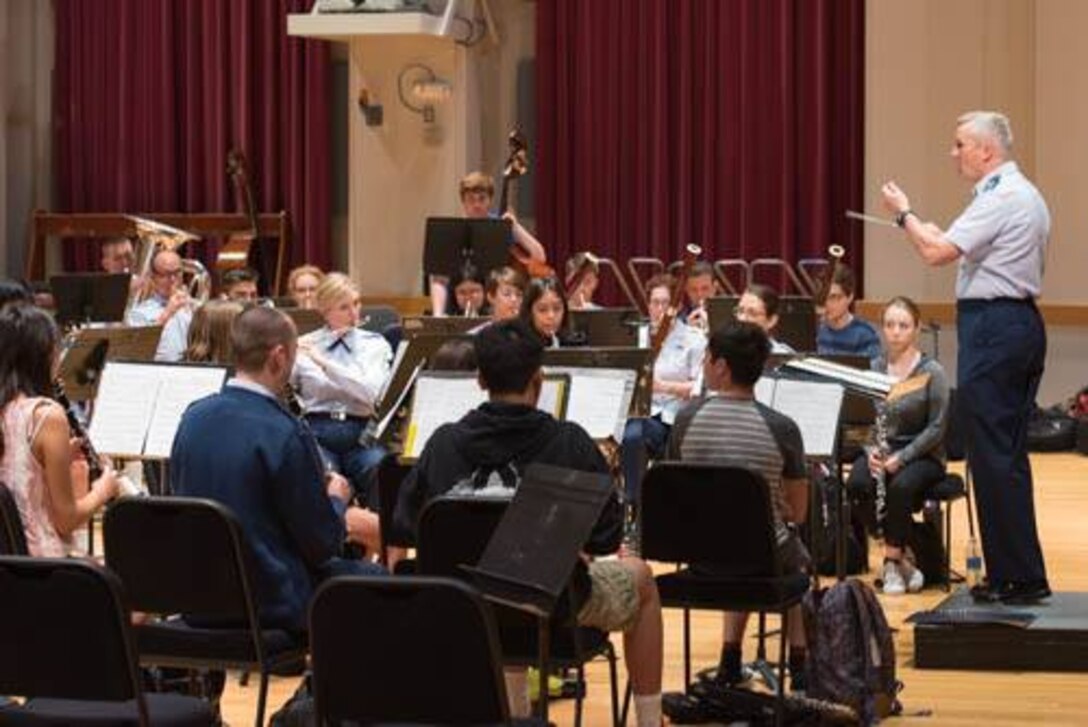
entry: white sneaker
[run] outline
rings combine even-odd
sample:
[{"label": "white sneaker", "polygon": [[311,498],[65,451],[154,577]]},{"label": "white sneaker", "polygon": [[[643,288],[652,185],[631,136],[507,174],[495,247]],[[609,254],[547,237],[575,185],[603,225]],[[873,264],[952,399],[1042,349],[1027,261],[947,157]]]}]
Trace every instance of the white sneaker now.
[{"label": "white sneaker", "polygon": [[902,595],[906,593],[907,587],[898,564],[891,561],[886,561],[883,566],[882,583],[882,590],[885,595]]},{"label": "white sneaker", "polygon": [[906,583],[906,588],[909,593],[918,593],[923,589],[925,582],[924,575],[921,570],[908,560],[903,560],[900,566],[902,576]]}]

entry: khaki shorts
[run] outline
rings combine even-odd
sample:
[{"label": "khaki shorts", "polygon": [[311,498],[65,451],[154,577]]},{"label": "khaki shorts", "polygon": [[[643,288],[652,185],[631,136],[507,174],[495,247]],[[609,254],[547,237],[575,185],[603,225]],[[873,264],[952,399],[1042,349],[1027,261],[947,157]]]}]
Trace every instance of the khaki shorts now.
[{"label": "khaki shorts", "polygon": [[590,562],[588,568],[591,585],[590,595],[578,615],[578,624],[611,632],[615,631],[624,632],[632,628],[637,617],[639,605],[639,596],[634,574],[617,560],[598,561]]}]

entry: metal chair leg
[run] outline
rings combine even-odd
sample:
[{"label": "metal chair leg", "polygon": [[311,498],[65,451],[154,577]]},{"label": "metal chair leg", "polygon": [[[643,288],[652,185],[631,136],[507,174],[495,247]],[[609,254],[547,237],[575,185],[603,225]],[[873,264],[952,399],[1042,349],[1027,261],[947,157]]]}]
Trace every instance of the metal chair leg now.
[{"label": "metal chair leg", "polygon": [[256,723],[257,727],[263,727],[269,678],[269,673],[266,668],[262,668],[261,673],[258,699],[256,717]]},{"label": "metal chair leg", "polygon": [[617,660],[614,648],[610,646],[606,653],[609,665],[612,717],[614,727],[620,727],[620,709],[617,678]]},{"label": "metal chair leg", "polygon": [[952,519],[951,515],[952,511],[952,501],[943,503],[945,511],[945,521],[944,536],[945,542],[944,567],[946,580],[945,587],[945,592],[950,593],[952,589],[952,574],[951,567]]},{"label": "metal chair leg", "polygon": [[[575,719],[574,723],[575,727],[581,727],[583,714],[583,704],[585,692],[585,681],[584,664],[580,662],[576,669],[578,687],[575,697]],[[546,693],[544,699],[550,698]]]},{"label": "metal chair leg", "polygon": [[781,615],[781,630],[778,660],[778,682],[776,691],[775,722],[778,727],[784,724],[785,686],[786,646],[788,639],[788,610],[782,610]]},{"label": "metal chair leg", "polygon": [[684,680],[684,691],[686,692],[691,684],[690,644],[690,610],[685,608],[683,611],[683,636]]}]

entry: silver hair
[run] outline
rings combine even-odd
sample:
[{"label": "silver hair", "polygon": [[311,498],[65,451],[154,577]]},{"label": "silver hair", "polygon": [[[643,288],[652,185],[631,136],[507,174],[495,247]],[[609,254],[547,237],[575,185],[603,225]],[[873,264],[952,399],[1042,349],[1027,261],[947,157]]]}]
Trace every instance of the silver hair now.
[{"label": "silver hair", "polygon": [[1013,135],[1008,117],[997,111],[971,111],[960,116],[957,120],[957,126],[967,125],[976,136],[989,138],[995,141],[1006,156],[1012,152],[1013,140]]}]

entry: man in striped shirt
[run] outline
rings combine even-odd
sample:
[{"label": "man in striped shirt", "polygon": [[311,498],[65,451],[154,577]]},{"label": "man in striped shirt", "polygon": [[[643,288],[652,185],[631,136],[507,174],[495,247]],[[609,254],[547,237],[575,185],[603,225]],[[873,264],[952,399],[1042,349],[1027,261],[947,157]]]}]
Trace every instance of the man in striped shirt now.
[{"label": "man in striped shirt", "polygon": [[[770,351],[770,341],[762,328],[750,323],[732,322],[712,333],[704,361],[704,378],[711,395],[690,404],[678,414],[669,446],[669,458],[700,464],[740,466],[762,474],[769,487],[776,525],[778,545],[783,565],[787,572],[798,572],[808,567],[808,555],[803,545],[787,525],[804,522],[808,505],[808,485],[802,440],[798,427],[790,418],[755,401],[754,390]],[[722,653],[717,679],[728,684],[742,682],[741,645],[748,614],[727,612],[724,616]],[[793,690],[803,690],[805,644],[800,607],[790,613],[790,668]]]}]

